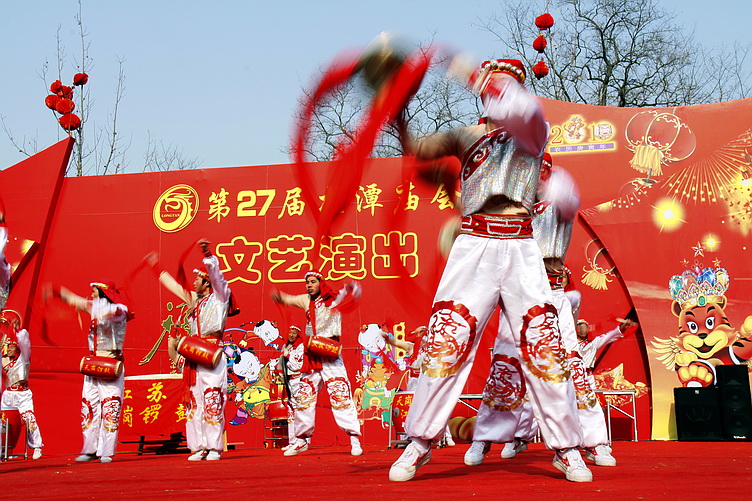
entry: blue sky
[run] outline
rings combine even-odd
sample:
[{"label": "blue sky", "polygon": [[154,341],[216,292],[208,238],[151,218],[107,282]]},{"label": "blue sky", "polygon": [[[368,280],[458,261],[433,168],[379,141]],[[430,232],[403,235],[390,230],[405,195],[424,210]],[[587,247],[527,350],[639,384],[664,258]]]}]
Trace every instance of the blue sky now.
[{"label": "blue sky", "polygon": [[[293,127],[292,116],[303,87],[307,85],[318,69],[343,50],[363,47],[381,31],[394,31],[416,40],[433,39],[473,53],[479,58],[502,57],[493,36],[479,27],[479,19],[502,9],[503,2],[427,0],[380,0],[375,2],[327,0],[282,2],[234,1],[154,1],[132,0],[122,2],[84,1],[83,21],[89,33],[89,55],[95,60],[89,72],[93,104],[88,130],[102,129],[111,111],[117,82],[118,59],[124,59],[125,95],[120,105],[118,125],[121,136],[130,143],[128,172],[141,172],[148,137],[167,145],[177,146],[186,158],[197,158],[201,167],[216,167],[288,163],[283,151]],[[62,81],[68,84],[75,72],[74,60],[80,53],[80,39],[74,17],[79,6],[75,0],[16,2],[6,8],[0,27],[2,77],[0,81],[0,116],[18,139],[36,137],[40,146],[51,145],[64,136],[43,103],[51,78],[44,82],[38,77],[45,60],[51,61],[51,75],[56,75],[56,33],[58,29],[68,57]],[[699,41],[707,45],[749,43],[747,20],[752,18],[752,1],[659,0],[660,5],[677,13],[679,21],[695,31]],[[0,169],[24,160],[0,130]]]}]

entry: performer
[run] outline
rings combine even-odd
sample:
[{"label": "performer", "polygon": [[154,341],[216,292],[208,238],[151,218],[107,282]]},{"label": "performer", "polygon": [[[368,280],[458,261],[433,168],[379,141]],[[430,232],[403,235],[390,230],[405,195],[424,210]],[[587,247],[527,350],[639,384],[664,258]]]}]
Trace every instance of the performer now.
[{"label": "performer", "polygon": [[[578,352],[585,370],[584,384],[588,395],[592,394],[594,399],[596,388],[593,372],[597,351],[604,346],[622,338],[626,330],[637,325],[634,321],[627,319],[622,320],[619,326],[604,334],[595,337],[592,342],[587,339],[590,329],[588,322],[581,319],[577,321],[576,331],[578,346]],[[587,459],[592,461],[599,466],[616,466],[616,461],[612,456],[608,438],[608,434],[604,416],[599,404],[597,408],[599,416],[595,415],[587,421],[583,419],[585,455]]]},{"label": "performer", "polygon": [[20,318],[11,310],[5,310],[0,321],[0,330],[3,334],[2,343],[2,366],[5,383],[5,390],[2,395],[2,409],[18,409],[20,415],[26,425],[26,438],[28,447],[33,449],[32,459],[41,459],[43,444],[41,434],[35,417],[32,391],[29,389],[28,378],[30,366],[31,348],[28,330],[21,328]]},{"label": "performer", "polygon": [[592,481],[592,475],[584,463],[577,448],[582,440],[572,383],[558,327],[557,316],[538,246],[532,237],[531,214],[535,200],[543,151],[548,137],[548,129],[537,101],[524,90],[525,69],[518,60],[485,61],[478,70],[474,80],[488,115],[488,122],[434,135],[419,141],[405,140],[408,151],[414,151],[419,161],[433,161],[452,154],[463,162],[461,174],[462,223],[460,233],[453,245],[435,297],[425,346],[422,370],[405,425],[411,442],[390,470],[390,481],[405,481],[413,478],[418,468],[431,459],[430,442],[442,433],[470,372],[481,333],[497,305],[502,307],[517,349],[516,366],[522,372],[546,445],[555,450],[554,466],[563,471],[569,481]]},{"label": "performer", "polygon": [[350,384],[340,353],[331,358],[317,356],[311,353],[310,346],[311,338],[321,337],[339,344],[341,333],[341,315],[339,309],[355,298],[359,298],[360,290],[358,286],[347,286],[336,294],[325,282],[321,273],[312,271],[305,274],[305,281],[307,293],[295,296],[275,291],[271,298],[276,302],[305,309],[307,317],[306,329],[302,339],[306,345],[305,354],[296,401],[294,425],[296,439],[293,446],[284,451],[284,455],[291,456],[308,450],[308,441],[315,429],[315,418],[317,397],[322,385],[326,385],[329,394],[333,416],[340,428],[350,436],[351,448],[351,455],[356,456],[363,454],[359,438],[361,432]]},{"label": "performer", "polygon": [[[410,333],[410,337],[415,341],[399,340],[382,330],[382,336],[387,344],[389,344],[405,351],[408,364],[408,378],[405,392],[414,392],[419,377],[422,360],[419,356],[420,350],[415,350],[415,344],[421,345],[427,326],[421,326]],[[447,446],[451,447],[456,445],[452,436],[448,425],[447,424],[443,437],[443,443]]]},{"label": "performer", "polygon": [[[564,260],[571,238],[574,217],[579,207],[579,200],[575,183],[567,173],[559,168],[553,169],[551,154],[544,153],[541,169],[538,197],[533,220],[533,233],[542,255],[558,316],[563,345],[567,352],[568,367],[572,376],[577,397],[579,418],[587,444],[590,437],[589,430],[602,426],[605,431],[605,421],[594,394],[586,391],[585,372],[578,354],[572,307],[564,286],[567,277]],[[536,435],[538,428],[529,399],[523,390],[521,399],[509,401],[510,385],[514,390],[514,382],[504,379],[508,372],[500,361],[514,356],[514,345],[502,323],[494,352],[494,360],[477,417],[473,443],[466,453],[464,460],[466,465],[480,465],[492,442],[498,442],[499,438],[513,433],[514,441],[506,442],[500,457],[507,459],[526,449],[528,444]],[[578,292],[574,291],[568,294],[580,297]]]},{"label": "performer", "polygon": [[[186,358],[183,362],[184,399],[186,406],[186,434],[187,444],[192,453],[188,458],[189,461],[210,460],[220,460],[224,449],[224,410],[227,398],[226,358],[222,355],[214,367],[194,362]],[[159,282],[188,305],[184,313],[190,323],[190,337],[198,337],[221,349],[225,324],[230,307],[231,291],[220,269],[218,258],[211,253],[208,240],[200,240],[199,245],[204,256],[203,263],[205,270],[194,269],[195,277],[192,291],[185,290],[167,271],[158,269],[156,255],[152,254],[147,258],[154,269],[159,272]],[[174,344],[176,350],[171,355],[178,366],[181,360],[177,356],[177,344]]]},{"label": "performer", "polygon": [[288,444],[281,450],[286,450],[293,446],[296,437],[295,435],[294,420],[296,405],[296,397],[300,383],[300,370],[302,369],[304,357],[304,348],[300,334],[301,330],[300,327],[293,325],[289,329],[287,342],[283,348],[279,363],[285,382],[286,391],[288,392]]},{"label": "performer", "polygon": [[91,283],[91,299],[79,296],[64,287],[60,287],[51,291],[65,302],[79,310],[89,313],[92,319],[88,339],[88,348],[92,356],[103,357],[109,366],[113,368],[112,377],[104,378],[85,374],[82,398],[82,424],[84,443],[81,454],[74,459],[78,462],[88,462],[98,458],[103,463],[111,462],[116,448],[124,390],[124,370],[113,369],[123,362],[123,348],[126,332],[126,323],[135,316],[125,304],[120,292],[110,279]]},{"label": "performer", "polygon": [[8,241],[8,235],[7,226],[5,222],[4,214],[0,211],[0,312],[4,309],[9,295],[11,280],[11,269],[10,264],[6,261],[5,251]]}]

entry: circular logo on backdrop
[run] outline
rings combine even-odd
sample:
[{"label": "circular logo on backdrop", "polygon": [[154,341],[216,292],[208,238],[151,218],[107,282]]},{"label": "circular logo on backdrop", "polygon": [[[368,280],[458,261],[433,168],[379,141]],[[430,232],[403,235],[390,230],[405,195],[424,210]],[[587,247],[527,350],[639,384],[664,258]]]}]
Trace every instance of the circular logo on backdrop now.
[{"label": "circular logo on backdrop", "polygon": [[198,212],[199,202],[198,193],[190,186],[184,184],[180,184],[171,187],[164,192],[157,200],[153,209],[153,220],[155,224],[161,231],[170,233],[179,231],[188,226]]}]

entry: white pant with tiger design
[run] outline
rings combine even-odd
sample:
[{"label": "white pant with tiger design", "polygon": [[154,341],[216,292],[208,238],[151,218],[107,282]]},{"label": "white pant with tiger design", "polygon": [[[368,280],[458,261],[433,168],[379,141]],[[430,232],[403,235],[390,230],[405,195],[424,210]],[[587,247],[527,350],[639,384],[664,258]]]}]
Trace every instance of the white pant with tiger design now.
[{"label": "white pant with tiger design", "polygon": [[350,436],[361,436],[360,427],[349,381],[342,358],[338,358],[330,361],[324,360],[320,371],[301,374],[299,385],[296,391],[296,406],[294,420],[295,435],[300,438],[307,438],[313,435],[315,427],[316,402],[322,385],[326,385],[330,400],[333,416],[338,426]]},{"label": "white pant with tiger design", "polygon": [[579,446],[582,440],[573,385],[566,362],[566,355],[561,342],[556,311],[539,249],[533,238],[513,239],[489,238],[461,233],[454,243],[436,293],[428,331],[420,348],[425,355],[416,391],[406,421],[406,433],[412,437],[431,441],[442,433],[464,387],[472,367],[480,336],[496,306],[501,305],[507,319],[530,400],[544,439],[549,448],[561,449]]}]

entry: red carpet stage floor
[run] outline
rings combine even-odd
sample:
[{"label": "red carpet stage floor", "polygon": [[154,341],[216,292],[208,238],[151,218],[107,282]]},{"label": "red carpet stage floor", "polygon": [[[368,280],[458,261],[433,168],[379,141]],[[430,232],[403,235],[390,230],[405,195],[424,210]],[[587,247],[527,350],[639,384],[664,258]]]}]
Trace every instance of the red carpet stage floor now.
[{"label": "red carpet stage floor", "polygon": [[388,482],[388,468],[402,451],[367,445],[363,456],[353,458],[345,446],[315,447],[295,457],[283,457],[279,449],[245,449],[228,452],[220,462],[188,462],[185,455],[150,455],[119,454],[112,463],[73,463],[73,456],[45,456],[38,461],[16,459],[0,464],[1,499],[81,500],[86,499],[154,499],[166,497],[188,499],[346,499],[353,501],[367,499],[419,499],[423,501],[474,497],[478,499],[539,499],[574,500],[597,499],[606,501],[662,498],[687,500],[735,497],[748,492],[752,483],[752,443],[646,442],[615,442],[614,452],[619,464],[612,468],[592,466],[594,483],[576,484],[568,482],[551,465],[551,452],[536,444],[512,460],[499,459],[501,446],[494,446],[482,466],[468,467],[461,462],[467,445],[435,450],[432,461],[420,469],[414,481],[402,483]]}]

